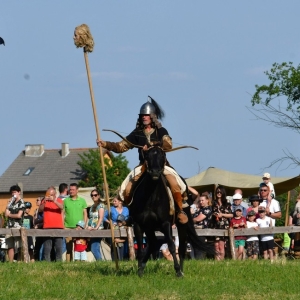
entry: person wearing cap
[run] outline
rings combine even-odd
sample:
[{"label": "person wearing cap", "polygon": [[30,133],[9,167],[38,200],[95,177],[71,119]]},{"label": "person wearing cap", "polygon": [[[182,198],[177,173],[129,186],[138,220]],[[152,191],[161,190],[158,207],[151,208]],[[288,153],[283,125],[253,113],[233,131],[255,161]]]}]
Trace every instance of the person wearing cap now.
[{"label": "person wearing cap", "polygon": [[236,188],[233,194],[233,195],[236,194],[240,194],[242,197],[241,205],[247,209],[248,209],[249,206],[248,205],[244,200],[243,202],[243,193],[241,189],[239,188],[237,188],[237,190]]},{"label": "person wearing cap", "polygon": [[280,219],[282,215],[281,212],[281,210],[279,202],[275,199],[272,198],[271,195],[270,189],[268,185],[264,183],[261,183],[260,186],[259,193],[259,197],[263,200],[260,206],[264,206],[266,210],[266,216],[270,217],[272,221],[272,226],[275,226],[275,221],[276,219]]},{"label": "person wearing cap", "polygon": [[262,179],[264,183],[268,185],[268,187],[269,187],[272,198],[275,198],[276,194],[275,196],[275,191],[274,186],[270,180],[271,180],[271,178],[270,173],[264,173]]},{"label": "person wearing cap", "polygon": [[[34,216],[30,215],[30,211],[32,207],[32,206],[31,202],[24,202],[25,206],[24,216],[22,228],[23,227],[27,229],[33,229],[34,227],[33,221],[33,217]],[[32,262],[34,262],[34,246],[33,239],[32,235],[27,237],[28,251],[31,263]]]},{"label": "person wearing cap", "polygon": [[[25,208],[24,200],[21,197],[21,189],[18,185],[14,185],[10,187],[10,192],[12,197],[8,201],[8,203],[5,212],[5,216],[7,219],[7,227],[9,228],[20,229],[23,223],[23,220]],[[21,246],[21,240],[20,236],[16,237],[12,236],[7,236],[5,241],[7,245],[8,249],[7,253],[10,262],[13,262],[15,253],[15,249],[19,249]],[[18,260],[21,258],[19,254]]]},{"label": "person wearing cap", "polygon": [[[273,251],[274,245],[274,235],[272,234],[263,234],[265,235],[260,235],[261,247],[261,249],[263,253],[264,259],[268,259],[269,258],[272,263],[274,255]],[[260,206],[258,211],[260,216],[256,221],[258,225],[259,228],[267,228],[272,227],[272,218],[266,216],[267,211],[265,207],[264,206]]]},{"label": "person wearing cap", "polygon": [[[77,237],[79,238],[73,238],[74,244],[74,261],[87,261],[87,254],[86,252],[88,240],[87,238]],[[77,222],[76,226],[76,230],[81,230],[85,229],[85,221],[81,220]]]},{"label": "person wearing cap", "polygon": [[[124,181],[119,194],[120,199],[124,200],[126,204],[130,204],[130,203],[134,189],[138,180],[147,167],[145,163],[144,152],[148,150],[148,148],[154,145],[159,145],[164,150],[172,150],[172,140],[168,132],[161,124],[158,120],[164,118],[164,112],[156,102],[156,101],[149,96],[150,101],[143,104],[140,109],[139,117],[137,121],[136,128],[125,138],[127,139],[116,143],[107,141],[97,140],[97,145],[114,152],[118,153],[122,153],[134,148],[134,145],[144,147],[138,149],[139,155],[139,166],[135,168]],[[186,191],[186,186],[180,177],[173,168],[170,167],[167,161],[163,173],[169,185],[175,202],[179,210],[177,216],[180,223],[187,223],[188,219],[186,214],[183,210],[183,201],[187,200],[184,195]],[[189,206],[185,203],[186,206]]]},{"label": "person wearing cap", "polygon": [[235,193],[237,194],[234,194],[232,198],[233,202],[232,206],[232,210],[233,214],[235,212],[237,207],[242,207],[242,214],[245,218],[247,215],[247,209],[243,206],[241,205],[242,201],[242,195],[239,193]]},{"label": "person wearing cap", "polygon": [[[115,237],[115,244],[119,260],[122,260],[127,256],[128,252],[128,247],[127,238],[121,237]],[[124,228],[124,224],[126,219],[124,215],[123,214],[119,214],[117,217],[117,226],[114,228],[119,229]],[[112,259],[113,257],[113,252],[112,254]]]},{"label": "person wearing cap", "polygon": [[[248,236],[246,240],[246,251],[248,259],[257,259],[259,254],[259,239],[257,235],[255,236]],[[247,228],[253,228],[256,230],[258,230],[258,225],[256,221],[255,222],[256,216],[256,212],[253,210],[249,210],[247,213]]]},{"label": "person wearing cap", "polygon": [[[243,208],[241,205],[235,207],[235,213],[234,217],[230,220],[230,227],[235,229],[236,230],[240,230],[243,228],[247,228],[246,222],[246,218],[242,216]],[[244,252],[246,236],[235,236],[235,245],[236,255],[237,259],[241,260],[243,256]]]},{"label": "person wearing cap", "polygon": [[[56,190],[54,187],[50,187],[46,192],[43,203],[40,204],[39,208],[39,212],[43,212],[43,230],[54,229],[64,229],[64,225],[63,223],[64,219],[63,214],[63,200],[56,197]],[[44,244],[43,257],[44,260],[50,262],[51,260],[51,253],[53,247],[55,250],[55,261],[62,261],[62,257],[63,237],[57,237],[45,236],[43,246]]]},{"label": "person wearing cap", "polygon": [[255,195],[252,195],[248,198],[250,203],[251,203],[251,205],[247,210],[247,216],[250,211],[254,211],[255,213],[255,218],[254,220],[259,217],[258,208],[260,204],[261,202],[262,204],[263,199],[261,199],[257,194],[253,194]]}]

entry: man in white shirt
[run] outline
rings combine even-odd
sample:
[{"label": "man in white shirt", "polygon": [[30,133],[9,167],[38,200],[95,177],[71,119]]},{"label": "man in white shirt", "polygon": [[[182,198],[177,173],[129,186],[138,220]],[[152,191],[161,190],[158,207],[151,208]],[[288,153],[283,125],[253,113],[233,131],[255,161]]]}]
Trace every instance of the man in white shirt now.
[{"label": "man in white shirt", "polygon": [[260,205],[260,206],[264,206],[266,209],[266,216],[270,217],[272,222],[272,226],[275,226],[275,221],[276,219],[280,219],[282,215],[280,205],[278,201],[274,199],[272,199],[270,189],[268,185],[264,183],[262,183],[259,190],[260,198],[264,200],[263,201]]}]

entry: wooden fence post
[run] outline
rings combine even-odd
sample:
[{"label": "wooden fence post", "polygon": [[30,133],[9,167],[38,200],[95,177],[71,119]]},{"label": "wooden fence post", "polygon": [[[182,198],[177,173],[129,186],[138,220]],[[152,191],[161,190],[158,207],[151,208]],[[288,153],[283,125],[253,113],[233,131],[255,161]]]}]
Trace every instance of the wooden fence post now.
[{"label": "wooden fence post", "polygon": [[129,255],[129,259],[131,260],[135,260],[135,253],[134,244],[133,233],[133,229],[132,227],[128,227],[126,228],[128,240]]},{"label": "wooden fence post", "polygon": [[237,259],[236,258],[235,247],[234,230],[233,228],[229,228],[228,232],[229,240],[231,255],[233,260]]},{"label": "wooden fence post", "polygon": [[26,262],[27,264],[29,261],[28,245],[26,229],[23,227],[22,226],[20,230],[21,242],[22,246],[21,247],[21,257],[22,261]]}]

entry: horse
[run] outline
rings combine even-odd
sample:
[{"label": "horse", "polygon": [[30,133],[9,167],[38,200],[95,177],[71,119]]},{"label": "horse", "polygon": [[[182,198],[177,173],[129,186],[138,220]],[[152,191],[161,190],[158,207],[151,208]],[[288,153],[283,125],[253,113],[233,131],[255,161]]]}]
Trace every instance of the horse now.
[{"label": "horse", "polygon": [[[170,215],[170,197],[167,188],[167,182],[163,174],[164,167],[166,163],[166,152],[191,147],[189,146],[183,146],[164,151],[159,145],[155,145],[143,152],[147,168],[137,183],[133,193],[133,199],[129,207],[129,211],[130,217],[127,225],[133,225],[134,232],[138,247],[137,253],[138,267],[138,275],[142,278],[147,262],[151,255],[156,259],[156,245],[157,241],[155,231],[161,231],[164,235],[173,259],[175,272],[177,277],[183,277],[183,264],[185,256],[187,238],[192,246],[200,251],[208,252],[215,255],[213,247],[207,245],[203,237],[198,237],[195,230],[189,206],[183,209],[188,217],[188,222],[182,225],[177,219],[176,214]],[[179,240],[179,263],[176,256],[175,246],[172,235],[172,224],[176,224]],[[146,250],[142,250],[144,232],[147,238],[147,245]],[[131,144],[130,142],[116,132],[114,132],[127,142]],[[131,145],[135,147],[141,147],[133,144]]]},{"label": "horse", "polygon": [[[213,253],[213,249],[206,244],[204,238],[197,236],[190,211],[189,207],[183,209],[188,217],[188,223],[182,224],[177,220],[176,215],[170,215],[170,202],[166,179],[163,175],[163,169],[166,162],[166,156],[164,150],[156,145],[145,151],[145,160],[147,165],[147,169],[141,177],[134,192],[132,203],[129,208],[131,219],[132,217],[134,231],[138,246],[137,256],[138,262],[138,276],[142,276],[148,260],[152,254],[155,258],[156,243],[157,241],[155,231],[161,231],[164,235],[173,259],[175,272],[177,277],[183,277],[183,264],[185,256],[187,238],[197,250]],[[176,224],[179,240],[179,263],[176,256],[176,251],[172,235],[172,224]],[[148,245],[144,253],[142,249],[143,236],[144,232],[146,236]]]}]

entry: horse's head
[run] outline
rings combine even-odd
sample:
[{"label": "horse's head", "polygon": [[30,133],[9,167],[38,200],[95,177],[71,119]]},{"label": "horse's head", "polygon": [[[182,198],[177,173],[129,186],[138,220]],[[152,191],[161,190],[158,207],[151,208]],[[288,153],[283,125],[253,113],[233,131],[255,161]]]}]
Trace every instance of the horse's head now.
[{"label": "horse's head", "polygon": [[147,173],[151,176],[152,180],[158,180],[162,173],[166,162],[166,155],[164,151],[161,147],[157,146],[153,146],[148,149],[148,150],[144,152],[144,156],[147,167]]}]

